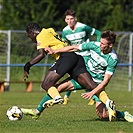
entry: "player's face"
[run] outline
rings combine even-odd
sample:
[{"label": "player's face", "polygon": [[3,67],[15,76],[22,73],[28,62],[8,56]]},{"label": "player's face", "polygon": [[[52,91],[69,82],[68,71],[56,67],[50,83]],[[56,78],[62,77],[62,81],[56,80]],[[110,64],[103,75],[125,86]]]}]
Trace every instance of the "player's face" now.
[{"label": "player's face", "polygon": [[102,38],[101,37],[100,44],[100,48],[103,53],[107,53],[110,52],[111,48],[112,48],[112,44],[108,43],[108,41],[106,39]]},{"label": "player's face", "polygon": [[32,32],[28,32],[27,35],[28,37],[32,39],[33,42],[37,43],[36,38],[36,34]]},{"label": "player's face", "polygon": [[69,15],[68,14],[65,18],[65,22],[69,25],[70,28],[73,28],[75,25],[77,20],[76,17]]}]

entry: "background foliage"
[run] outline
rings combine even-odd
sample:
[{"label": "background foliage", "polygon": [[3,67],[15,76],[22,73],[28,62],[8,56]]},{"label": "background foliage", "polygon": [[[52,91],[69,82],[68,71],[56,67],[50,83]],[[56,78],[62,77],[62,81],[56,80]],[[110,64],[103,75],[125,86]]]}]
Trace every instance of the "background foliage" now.
[{"label": "background foliage", "polygon": [[53,27],[57,30],[60,31],[66,25],[64,21],[64,13],[68,8],[75,10],[77,15],[78,21],[85,23],[102,31],[102,30],[106,30],[108,29],[116,31],[133,31],[133,23],[132,25],[133,19],[133,0],[102,0],[96,1],[98,0],[44,0],[9,0],[0,0],[0,29],[7,30],[9,29],[14,30],[25,30],[26,25],[30,22],[36,22],[40,24],[42,26],[47,28],[48,27]]}]

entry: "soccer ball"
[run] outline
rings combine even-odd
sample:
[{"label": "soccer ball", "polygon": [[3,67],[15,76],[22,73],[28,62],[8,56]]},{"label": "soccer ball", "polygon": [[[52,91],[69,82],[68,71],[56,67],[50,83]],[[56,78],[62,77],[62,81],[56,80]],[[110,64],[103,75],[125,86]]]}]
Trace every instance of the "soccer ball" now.
[{"label": "soccer ball", "polygon": [[18,106],[13,106],[11,107],[7,110],[6,115],[7,116],[9,120],[14,121],[23,119],[22,118],[23,114],[21,110]]}]

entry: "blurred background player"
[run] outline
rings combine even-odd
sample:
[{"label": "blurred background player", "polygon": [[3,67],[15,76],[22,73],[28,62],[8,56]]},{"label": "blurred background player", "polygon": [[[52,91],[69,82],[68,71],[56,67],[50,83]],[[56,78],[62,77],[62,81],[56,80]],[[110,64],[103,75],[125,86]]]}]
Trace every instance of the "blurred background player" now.
[{"label": "blurred background player", "polygon": [[[90,36],[91,36],[95,35],[96,41],[100,41],[101,33],[100,31],[87,25],[80,22],[77,22],[76,13],[74,10],[68,9],[65,13],[65,21],[67,24],[67,25],[62,31],[62,38],[67,41],[70,45],[77,45],[85,43],[90,41],[89,35]],[[64,103],[62,104],[66,105],[68,103],[68,99],[72,91],[67,91],[65,94],[64,99]],[[81,51],[79,52],[75,52],[78,54],[84,57],[84,56],[88,56],[89,54],[90,53],[86,51],[82,52]],[[92,100],[90,100],[89,105],[91,105],[95,102]],[[92,99],[98,99],[94,95]]]}]

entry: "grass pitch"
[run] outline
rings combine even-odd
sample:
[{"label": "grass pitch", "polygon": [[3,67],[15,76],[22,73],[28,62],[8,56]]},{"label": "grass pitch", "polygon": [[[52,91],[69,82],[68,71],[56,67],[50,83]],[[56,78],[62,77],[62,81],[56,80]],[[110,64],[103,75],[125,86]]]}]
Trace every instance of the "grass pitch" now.
[{"label": "grass pitch", "polygon": [[[95,105],[91,106],[88,106],[88,100],[86,100],[82,99],[80,95],[83,91],[84,90],[75,92],[77,93],[72,93],[68,105],[56,105],[50,108],[44,110],[40,117],[37,121],[32,120],[30,116],[23,116],[22,120],[18,121],[9,121],[6,116],[6,110],[11,106],[16,105],[20,107],[29,108],[36,108],[38,104],[45,94],[45,92],[44,91],[34,90],[34,91],[30,93],[26,93],[25,90],[14,90],[12,89],[8,92],[0,93],[0,101],[1,105],[0,112],[0,132],[3,133],[132,133],[133,131],[133,123],[130,123],[122,120],[118,121],[111,122],[107,121],[103,121],[99,119],[95,112]],[[109,94],[110,98],[114,100],[116,103],[117,110],[129,111],[132,115],[133,113],[133,96],[132,92],[122,91],[114,91],[108,90],[107,93]],[[60,94],[63,96],[64,94],[65,93]]]}]

